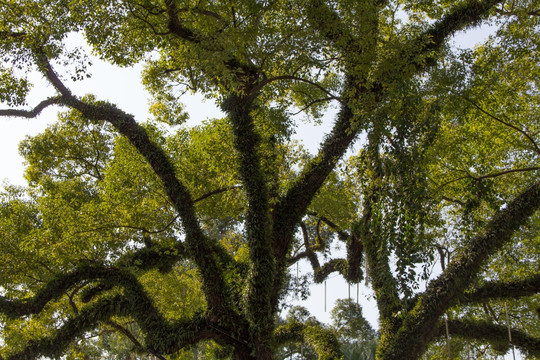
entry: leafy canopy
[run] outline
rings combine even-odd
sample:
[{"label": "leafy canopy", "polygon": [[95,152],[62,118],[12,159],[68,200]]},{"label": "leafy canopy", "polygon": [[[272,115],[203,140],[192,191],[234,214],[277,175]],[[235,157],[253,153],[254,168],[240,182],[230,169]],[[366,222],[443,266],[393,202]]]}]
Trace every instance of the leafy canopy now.
[{"label": "leafy canopy", "polygon": [[[25,187],[5,186],[0,198],[0,316],[3,360],[66,356],[70,359],[139,356],[176,359],[204,356],[208,358],[269,359],[296,353],[327,359],[370,355],[375,346],[377,359],[416,359],[426,352],[434,357],[445,355],[442,341],[447,326],[453,337],[452,354],[463,357],[466,351],[493,357],[515,345],[532,357],[540,354],[538,327],[538,208],[540,201],[538,178],[538,2],[524,1],[471,0],[457,1],[244,0],[240,1],[140,0],[47,0],[0,2],[0,100],[4,105],[0,116],[34,118],[49,106],[61,106],[57,121],[41,134],[23,141],[19,148],[27,163]],[[298,308],[285,320],[277,320],[289,293],[306,292],[307,279],[295,279],[289,268],[300,261],[313,267],[313,281],[321,282],[337,272],[349,282],[366,281],[373,290],[379,310],[379,331],[375,333],[355,304],[340,301],[334,312],[335,326],[325,326]],[[88,52],[120,68],[143,64],[142,82],[151,95],[150,119],[141,119],[95,95],[76,94],[72,89],[92,74]],[[185,92],[198,92],[221,107],[225,117],[187,127],[188,111],[181,101]],[[324,122],[331,111],[336,119],[316,154],[309,154],[294,137],[297,121]],[[490,24],[494,32],[486,42],[473,49],[460,50],[447,45],[454,34],[482,24]],[[50,96],[26,109],[28,95],[36,72],[50,84]],[[503,304],[512,313],[512,345],[508,340],[508,324],[501,320]],[[82,34],[88,44],[79,48],[69,43],[74,33]],[[346,250],[342,258],[331,251],[339,241]]]}]

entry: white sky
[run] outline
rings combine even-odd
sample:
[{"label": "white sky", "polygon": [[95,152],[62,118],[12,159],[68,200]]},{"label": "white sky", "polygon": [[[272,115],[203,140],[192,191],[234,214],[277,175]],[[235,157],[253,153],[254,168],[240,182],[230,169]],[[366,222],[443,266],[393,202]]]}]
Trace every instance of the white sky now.
[{"label": "white sky", "polygon": [[[148,118],[147,106],[149,97],[140,81],[141,67],[129,68],[115,68],[95,58],[91,70],[93,77],[69,86],[76,95],[95,94],[99,100],[107,100],[118,105],[123,110],[134,115],[139,121]],[[25,136],[34,135],[44,130],[47,124],[54,122],[58,108],[48,108],[37,119],[0,118],[0,150],[2,155],[0,166],[0,179],[12,184],[24,185],[22,159],[18,153],[18,144]],[[333,276],[327,281],[326,300],[328,311],[324,312],[324,284],[312,285],[311,296],[307,301],[294,303],[304,306],[321,321],[330,323],[330,312],[336,300],[347,298],[349,293],[347,283],[339,276]],[[185,95],[184,100],[190,115],[190,123],[195,123],[208,118],[220,117],[222,113],[211,101],[206,101],[200,96]],[[333,121],[333,114],[330,114],[322,125],[317,127],[308,124],[300,123],[297,132],[303,139],[305,145],[312,153],[316,150],[324,135],[330,128]],[[364,315],[376,329],[378,314],[371,289],[360,285],[360,302],[363,307]],[[484,28],[458,34],[453,41],[461,47],[471,47],[492,32],[488,29]],[[29,101],[29,106],[34,106],[54,91],[39,78],[39,83],[32,92]],[[300,274],[310,272],[307,263],[300,265]],[[350,291],[351,297],[356,300],[356,285],[352,284]],[[73,41],[83,43],[82,36]],[[511,354],[505,357],[511,360]]]}]

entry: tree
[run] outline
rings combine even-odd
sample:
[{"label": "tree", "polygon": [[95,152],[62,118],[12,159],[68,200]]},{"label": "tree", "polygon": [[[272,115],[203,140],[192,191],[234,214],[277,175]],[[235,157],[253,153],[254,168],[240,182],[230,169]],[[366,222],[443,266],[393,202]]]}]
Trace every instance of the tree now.
[{"label": "tree", "polygon": [[[342,357],[336,333],[313,321],[278,323],[275,318],[290,285],[288,267],[305,258],[313,268],[316,283],[338,271],[350,283],[366,279],[374,291],[380,313],[378,359],[416,359],[444,334],[444,316],[451,313],[450,333],[507,350],[507,328],[476,309],[508,299],[525,319],[512,330],[514,345],[534,356],[540,355],[537,318],[539,281],[538,264],[538,144],[538,3],[527,1],[468,0],[457,2],[418,2],[290,0],[262,1],[46,0],[1,2],[0,40],[3,63],[0,94],[5,107],[0,116],[36,118],[45,107],[59,106],[67,109],[45,133],[20,145],[28,164],[26,188],[6,187],[1,210],[2,248],[0,262],[2,270],[0,308],[5,360],[60,356],[69,351],[74,358],[90,357],[88,336],[105,336],[105,329],[125,336],[137,350],[159,358],[178,357],[195,345],[213,341],[223,356],[238,359],[270,359],[279,348],[296,341],[309,344],[322,360]],[[154,98],[150,108],[154,118],[145,122],[94,95],[78,96],[71,91],[69,81],[82,81],[90,75],[85,50],[65,45],[72,33],[82,33],[96,55],[120,67],[144,63],[143,82]],[[291,140],[299,110],[311,121],[319,121],[332,103],[339,108],[333,128],[313,157]],[[178,97],[184,91],[199,92],[216,101],[227,116],[189,130],[181,124],[187,117]],[[455,33],[489,22],[498,30],[487,43],[473,51],[456,52],[447,43]],[[37,70],[55,93],[27,111],[24,107],[31,84],[27,74]],[[334,240],[346,244],[346,258],[334,258],[328,249]],[[361,151],[347,159],[343,159],[352,142],[361,141]],[[442,271],[431,280],[429,269],[439,255]],[[528,265],[506,263],[506,256],[523,256]]]}]

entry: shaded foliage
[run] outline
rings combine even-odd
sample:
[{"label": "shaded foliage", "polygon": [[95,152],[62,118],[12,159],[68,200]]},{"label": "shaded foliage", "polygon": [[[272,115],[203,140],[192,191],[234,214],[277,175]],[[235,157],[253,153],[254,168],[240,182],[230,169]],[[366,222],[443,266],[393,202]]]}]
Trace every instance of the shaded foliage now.
[{"label": "shaded foliage", "polygon": [[[43,0],[0,3],[0,100],[5,106],[0,116],[34,118],[51,105],[66,109],[44,133],[24,140],[19,148],[27,163],[27,187],[5,186],[0,199],[0,315],[2,343],[0,358],[8,360],[66,356],[73,359],[132,356],[178,359],[194,357],[268,360],[305,351],[306,357],[328,359],[371,357],[375,347],[377,359],[417,359],[425,353],[442,355],[441,330],[445,316],[454,335],[467,340],[453,345],[455,353],[464,354],[463,344],[474,344],[476,354],[488,356],[509,350],[501,308],[509,305],[516,346],[532,356],[538,356],[538,207],[540,203],[538,176],[538,18],[538,2],[483,0],[447,1],[358,1],[288,0],[266,1],[103,0],[91,1]],[[339,272],[348,282],[366,281],[373,290],[379,311],[379,331],[375,333],[356,304],[340,301],[334,311],[334,326],[321,324],[301,309],[294,309],[287,320],[276,320],[291,291],[306,290],[310,278],[295,279],[289,267],[305,260],[312,268],[315,283]],[[149,120],[143,121],[95,95],[78,96],[69,89],[90,75],[91,53],[116,66],[143,64],[142,82],[152,96]],[[326,113],[337,109],[333,126],[313,155],[293,139],[299,112],[311,123],[327,122]],[[189,91],[200,93],[221,107],[224,116],[189,127],[181,96]],[[460,50],[447,45],[454,34],[482,24],[493,25],[494,35],[474,49]],[[49,83],[51,96],[29,109],[24,108],[35,71]],[[88,47],[70,47],[72,33],[83,34]],[[341,258],[333,251],[337,243],[345,249]]]}]

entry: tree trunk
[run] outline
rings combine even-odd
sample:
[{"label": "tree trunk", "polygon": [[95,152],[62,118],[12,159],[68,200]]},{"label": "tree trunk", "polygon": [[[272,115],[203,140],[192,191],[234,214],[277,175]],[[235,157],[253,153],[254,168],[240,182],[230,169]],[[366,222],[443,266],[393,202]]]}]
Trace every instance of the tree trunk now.
[{"label": "tree trunk", "polygon": [[267,347],[258,347],[256,353],[257,354],[253,354],[251,349],[247,347],[236,347],[234,353],[234,360],[273,360],[273,352]]}]

